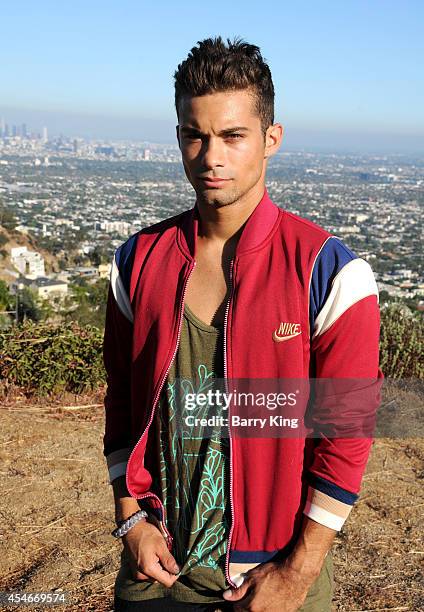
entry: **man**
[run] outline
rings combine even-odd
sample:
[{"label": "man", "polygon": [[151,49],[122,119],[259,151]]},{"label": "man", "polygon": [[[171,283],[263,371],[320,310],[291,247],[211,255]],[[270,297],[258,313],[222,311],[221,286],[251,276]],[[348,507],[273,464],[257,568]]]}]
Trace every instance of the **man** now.
[{"label": "man", "polygon": [[[379,310],[376,285],[369,265],[321,227],[275,206],[264,188],[267,162],[281,144],[283,127],[274,121],[274,90],[270,70],[255,45],[218,38],[199,42],[175,73],[175,100],[178,119],[177,136],[185,172],[197,195],[194,208],[132,235],[114,254],[103,351],[108,378],[104,448],[115,498],[116,518],[124,544],[115,589],[115,610],[180,610],[323,611],[331,609],[332,583],[331,545],[357,499],[372,440],[367,436],[271,437],[237,437],[229,427],[227,436],[214,430],[208,437],[193,428],[190,435],[178,428],[180,386],[195,393],[209,389],[213,379],[378,379]],[[331,402],[321,393],[320,409],[331,413]],[[212,408],[203,405],[203,415]]]}]

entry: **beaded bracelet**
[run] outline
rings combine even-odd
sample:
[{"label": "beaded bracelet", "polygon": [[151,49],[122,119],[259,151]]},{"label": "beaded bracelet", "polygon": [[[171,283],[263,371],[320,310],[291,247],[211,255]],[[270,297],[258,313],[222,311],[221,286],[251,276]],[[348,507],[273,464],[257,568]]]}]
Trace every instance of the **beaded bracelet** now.
[{"label": "beaded bracelet", "polygon": [[132,515],[127,519],[120,524],[116,529],[111,532],[111,535],[117,538],[119,538],[126,534],[137,522],[148,517],[148,513],[144,510],[140,510]]}]

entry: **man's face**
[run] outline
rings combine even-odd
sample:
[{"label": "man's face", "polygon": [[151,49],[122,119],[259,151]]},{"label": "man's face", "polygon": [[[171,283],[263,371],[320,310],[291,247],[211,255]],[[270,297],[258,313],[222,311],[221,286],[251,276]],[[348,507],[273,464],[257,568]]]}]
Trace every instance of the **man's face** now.
[{"label": "man's face", "polygon": [[261,128],[261,122],[255,108],[255,101],[248,89],[238,91],[220,92],[199,96],[182,98],[179,107],[179,123],[177,133],[186,175],[196,192],[198,201],[217,207],[229,205],[255,190],[263,190],[266,165],[265,153],[266,149],[264,135]]}]

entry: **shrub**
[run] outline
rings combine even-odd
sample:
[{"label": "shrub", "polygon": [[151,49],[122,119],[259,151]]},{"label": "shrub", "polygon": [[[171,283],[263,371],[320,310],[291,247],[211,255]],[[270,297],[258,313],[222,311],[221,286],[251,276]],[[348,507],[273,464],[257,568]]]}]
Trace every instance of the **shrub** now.
[{"label": "shrub", "polygon": [[44,395],[66,391],[78,393],[96,388],[105,381],[105,375],[102,358],[102,350],[103,334],[94,326],[81,327],[75,322],[55,326],[27,321],[20,325],[15,325],[7,330],[0,332],[0,381],[18,386],[27,394]]},{"label": "shrub", "polygon": [[424,379],[423,347],[424,324],[421,312],[413,313],[405,306],[400,303],[393,303],[381,310],[380,360],[380,366],[386,378],[413,378]]},{"label": "shrub", "polygon": [[[58,325],[43,323],[36,323],[28,320],[22,324],[0,331],[0,382],[17,386],[29,395],[44,395],[66,391],[76,393],[93,390],[105,383],[105,374],[102,354],[103,332],[93,325],[82,326],[73,321]],[[402,304],[394,303],[381,310],[380,364],[386,378],[424,378],[423,347],[423,321],[421,313],[412,313]]]}]

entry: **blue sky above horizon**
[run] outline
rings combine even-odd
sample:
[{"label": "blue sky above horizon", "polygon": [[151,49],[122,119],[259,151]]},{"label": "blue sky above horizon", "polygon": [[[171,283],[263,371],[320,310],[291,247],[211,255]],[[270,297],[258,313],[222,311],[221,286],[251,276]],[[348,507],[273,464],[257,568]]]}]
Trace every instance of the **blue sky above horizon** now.
[{"label": "blue sky above horizon", "polygon": [[11,110],[48,112],[64,117],[69,114],[101,117],[133,122],[149,120],[168,127],[175,122],[173,103],[173,71],[196,41],[209,36],[240,37],[259,45],[272,70],[276,93],[276,119],[292,130],[312,134],[322,132],[400,136],[414,142],[424,138],[424,38],[422,34],[424,3],[419,0],[394,1],[372,0],[274,2],[228,1],[217,0],[206,5],[190,0],[178,3],[168,0],[155,3],[131,0],[118,2],[93,0],[59,3],[48,0],[7,1],[0,4],[0,114],[7,117]]}]

